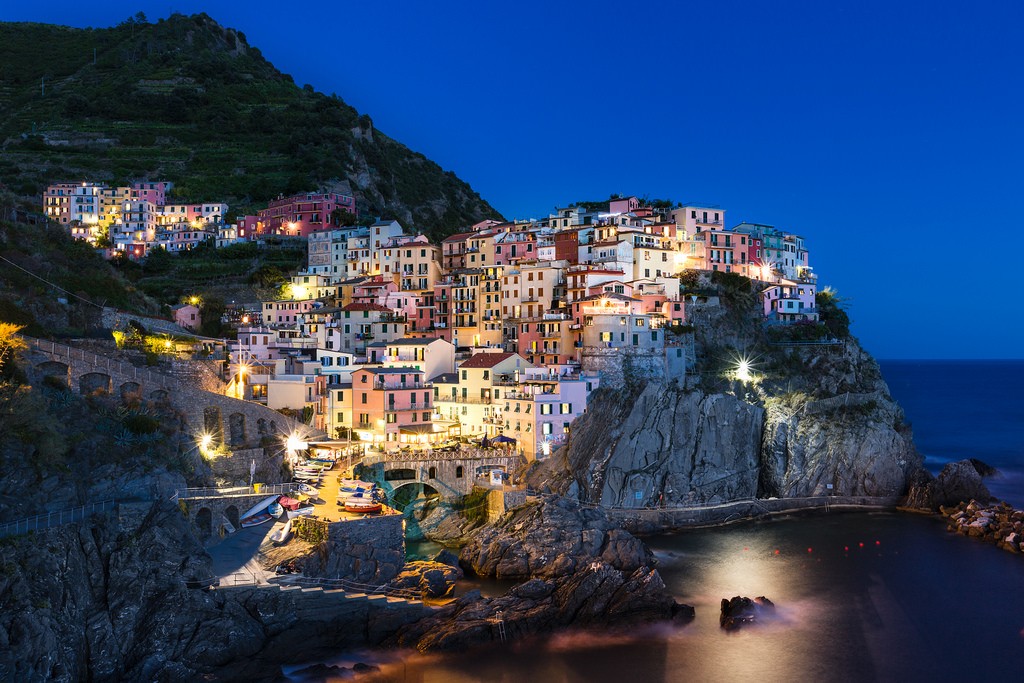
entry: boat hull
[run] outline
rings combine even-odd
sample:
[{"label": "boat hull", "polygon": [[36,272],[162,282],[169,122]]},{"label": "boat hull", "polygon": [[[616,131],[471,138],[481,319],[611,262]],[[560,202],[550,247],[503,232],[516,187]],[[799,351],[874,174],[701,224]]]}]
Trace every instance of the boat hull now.
[{"label": "boat hull", "polygon": [[345,511],[354,514],[371,514],[381,512],[382,508],[382,504],[378,502],[349,501],[344,504]]}]

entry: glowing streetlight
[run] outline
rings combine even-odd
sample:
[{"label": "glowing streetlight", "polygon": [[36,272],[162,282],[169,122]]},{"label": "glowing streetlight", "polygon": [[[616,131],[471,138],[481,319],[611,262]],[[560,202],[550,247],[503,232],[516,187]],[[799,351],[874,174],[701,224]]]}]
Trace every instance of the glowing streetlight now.
[{"label": "glowing streetlight", "polygon": [[545,440],[541,446],[542,454],[546,457],[550,455],[551,451],[551,447],[550,442]]},{"label": "glowing streetlight", "polygon": [[209,450],[209,449],[212,444],[213,438],[210,434],[205,433],[201,435],[199,443],[200,452],[205,455]]},{"label": "glowing streetlight", "polygon": [[752,377],[750,373],[750,362],[744,359],[739,361],[735,370],[737,379],[745,382],[750,380]]},{"label": "glowing streetlight", "polygon": [[307,288],[301,285],[293,284],[291,289],[292,293],[292,298],[296,300],[301,299],[307,298],[308,292]]}]

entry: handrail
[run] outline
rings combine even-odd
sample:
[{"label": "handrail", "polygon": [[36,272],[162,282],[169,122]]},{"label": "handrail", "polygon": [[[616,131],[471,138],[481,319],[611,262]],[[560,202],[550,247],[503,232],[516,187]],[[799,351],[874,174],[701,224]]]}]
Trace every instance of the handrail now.
[{"label": "handrail", "polygon": [[261,484],[258,491],[255,486],[226,487],[222,488],[211,487],[176,489],[170,500],[207,498],[276,495],[286,494],[297,489],[299,484],[293,482],[273,484]]},{"label": "handrail", "polygon": [[82,521],[95,514],[113,509],[118,505],[117,501],[111,499],[95,503],[92,503],[69,509],[37,515],[31,517],[0,524],[0,537],[16,535]]}]

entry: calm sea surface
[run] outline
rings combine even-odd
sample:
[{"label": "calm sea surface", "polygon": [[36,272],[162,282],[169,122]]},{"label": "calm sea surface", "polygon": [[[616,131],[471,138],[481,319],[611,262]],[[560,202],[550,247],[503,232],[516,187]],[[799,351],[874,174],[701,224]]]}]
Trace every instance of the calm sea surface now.
[{"label": "calm sea surface", "polygon": [[[407,654],[357,653],[336,662],[376,661],[384,668],[377,680],[433,682],[490,681],[512,682],[793,681],[1024,681],[1024,558],[948,532],[940,521],[918,515],[881,513],[836,513],[791,517],[647,539],[659,558],[661,575],[678,600],[696,607],[696,620],[681,628],[658,627],[625,635],[570,634],[499,648],[428,658]],[[914,427],[916,443],[934,472],[951,460],[974,456],[1000,469],[1004,477],[988,483],[996,495],[1024,505],[1024,362],[882,362],[886,379]],[[767,596],[779,606],[774,620],[727,634],[718,625],[719,600],[736,595]]]}]

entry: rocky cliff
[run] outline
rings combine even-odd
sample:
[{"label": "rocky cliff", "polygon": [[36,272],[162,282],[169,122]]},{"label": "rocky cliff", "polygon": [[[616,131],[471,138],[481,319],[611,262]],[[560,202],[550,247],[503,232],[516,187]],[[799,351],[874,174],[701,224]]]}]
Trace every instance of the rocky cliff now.
[{"label": "rocky cliff", "polygon": [[598,392],[585,415],[575,423],[568,445],[529,475],[530,485],[565,493],[583,500],[618,507],[680,506],[756,497],[800,497],[817,495],[882,496],[902,495],[921,464],[899,406],[892,399],[875,362],[851,338],[843,345],[788,350],[764,361],[763,368],[748,382],[704,378],[681,387],[677,382],[654,382]]}]

